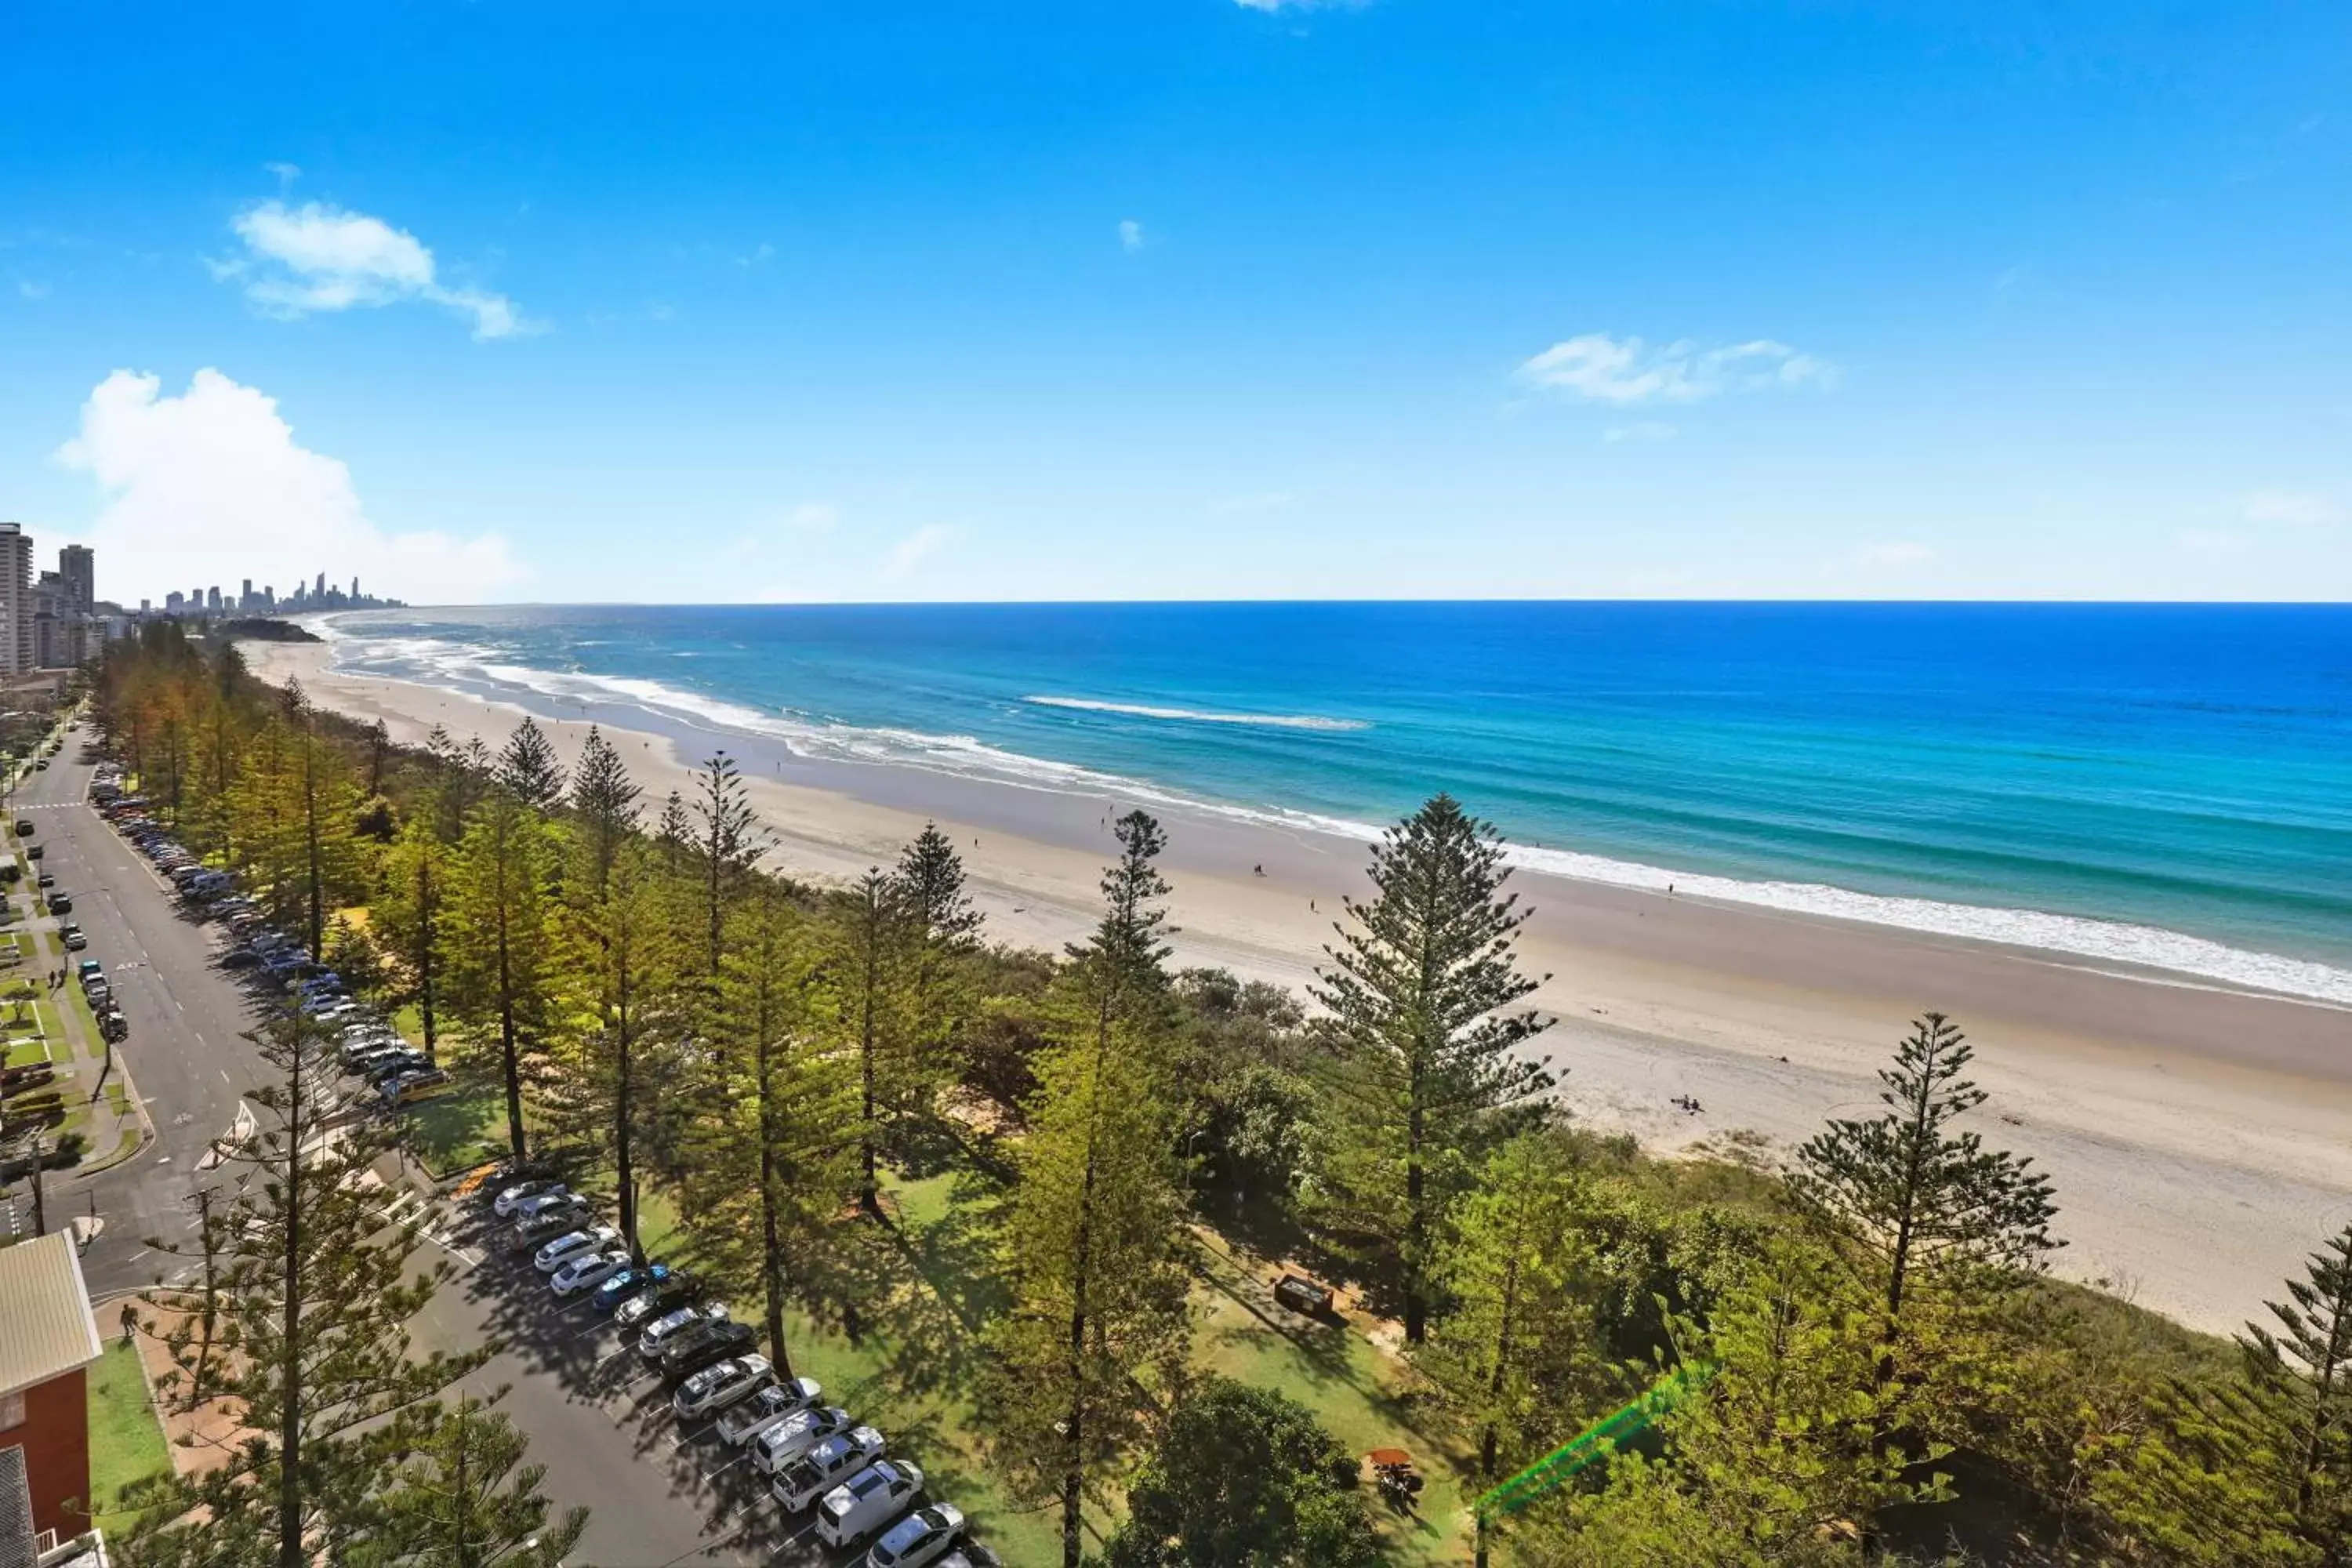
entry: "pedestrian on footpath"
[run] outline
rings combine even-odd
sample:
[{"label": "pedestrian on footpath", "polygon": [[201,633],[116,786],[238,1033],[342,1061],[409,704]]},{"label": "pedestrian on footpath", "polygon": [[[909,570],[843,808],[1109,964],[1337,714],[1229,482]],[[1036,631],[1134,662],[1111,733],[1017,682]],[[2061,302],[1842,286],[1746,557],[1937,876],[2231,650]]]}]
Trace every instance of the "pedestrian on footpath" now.
[{"label": "pedestrian on footpath", "polygon": [[120,1317],[123,1345],[127,1347],[132,1343],[139,1326],[139,1320],[135,1301],[127,1300],[123,1304]]}]

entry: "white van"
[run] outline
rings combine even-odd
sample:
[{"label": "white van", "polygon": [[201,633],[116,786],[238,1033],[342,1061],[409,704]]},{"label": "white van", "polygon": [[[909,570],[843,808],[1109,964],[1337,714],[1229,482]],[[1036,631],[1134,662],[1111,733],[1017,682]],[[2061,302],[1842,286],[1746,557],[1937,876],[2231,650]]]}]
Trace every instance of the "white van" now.
[{"label": "white van", "polygon": [[851,1544],[877,1532],[912,1505],[924,1482],[921,1468],[906,1461],[885,1459],[867,1468],[827,1493],[818,1506],[815,1525],[817,1536],[831,1547]]}]

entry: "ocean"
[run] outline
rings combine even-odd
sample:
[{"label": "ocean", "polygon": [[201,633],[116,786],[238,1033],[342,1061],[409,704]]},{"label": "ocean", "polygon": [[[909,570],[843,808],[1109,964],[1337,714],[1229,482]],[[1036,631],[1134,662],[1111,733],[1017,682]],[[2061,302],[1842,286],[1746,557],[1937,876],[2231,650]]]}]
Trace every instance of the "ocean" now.
[{"label": "ocean", "polygon": [[1442,788],[1497,825],[1530,869],[2036,946],[2352,1004],[2352,608],[2332,606],[2016,605],[1586,603],[529,607],[366,612],[321,618],[341,668],[492,696],[559,716],[629,714],[781,743],[806,759],[907,766],[1042,788],[1130,796],[1364,837]]}]

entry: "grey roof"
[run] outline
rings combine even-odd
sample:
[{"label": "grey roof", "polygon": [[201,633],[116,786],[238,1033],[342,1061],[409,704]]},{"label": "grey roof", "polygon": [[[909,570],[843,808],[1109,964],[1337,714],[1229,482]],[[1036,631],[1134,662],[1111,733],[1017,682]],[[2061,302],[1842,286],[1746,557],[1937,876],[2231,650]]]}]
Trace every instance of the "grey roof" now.
[{"label": "grey roof", "polygon": [[0,1322],[8,1325],[8,1332],[0,1335],[0,1394],[16,1393],[88,1364],[100,1357],[102,1346],[71,1238],[60,1233],[0,1248]]}]

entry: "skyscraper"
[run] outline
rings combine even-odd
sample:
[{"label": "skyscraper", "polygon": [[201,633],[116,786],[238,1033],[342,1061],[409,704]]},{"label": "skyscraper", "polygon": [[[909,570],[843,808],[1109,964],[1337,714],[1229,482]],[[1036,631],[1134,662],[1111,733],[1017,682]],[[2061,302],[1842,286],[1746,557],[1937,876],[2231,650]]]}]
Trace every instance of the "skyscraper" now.
[{"label": "skyscraper", "polygon": [[321,570],[317,575],[314,594],[316,598],[323,600],[327,591],[327,581],[325,573]]},{"label": "skyscraper", "polygon": [[205,609],[211,613],[219,613],[222,608],[221,592],[217,585],[213,585],[207,591],[205,597]]},{"label": "skyscraper", "polygon": [[36,668],[35,630],[32,600],[33,542],[17,522],[0,522],[0,664],[9,675],[24,674]]},{"label": "skyscraper", "polygon": [[63,547],[59,553],[59,574],[64,583],[68,607],[85,615],[92,612],[95,605],[94,582],[94,552],[89,546],[70,544]]}]

